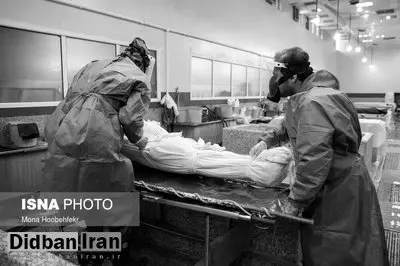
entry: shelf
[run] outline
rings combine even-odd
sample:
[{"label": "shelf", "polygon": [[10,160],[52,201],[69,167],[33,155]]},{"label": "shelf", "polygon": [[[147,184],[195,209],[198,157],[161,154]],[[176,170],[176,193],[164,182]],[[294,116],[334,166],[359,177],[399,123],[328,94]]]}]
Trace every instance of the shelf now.
[{"label": "shelf", "polygon": [[36,146],[27,148],[18,148],[14,149],[10,148],[0,147],[0,156],[5,155],[15,154],[20,153],[25,153],[37,151],[46,150],[48,146],[48,144],[47,143],[42,141],[38,141],[38,143]]}]

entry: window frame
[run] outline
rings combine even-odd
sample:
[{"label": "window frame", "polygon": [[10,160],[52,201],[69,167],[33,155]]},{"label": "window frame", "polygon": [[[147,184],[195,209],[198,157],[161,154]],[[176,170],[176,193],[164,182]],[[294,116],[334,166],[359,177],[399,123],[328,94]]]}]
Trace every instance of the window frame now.
[{"label": "window frame", "polygon": [[[60,50],[62,87],[64,100],[68,90],[67,61],[67,38],[72,38],[114,45],[115,49],[115,56],[119,55],[119,50],[120,46],[129,46],[129,42],[114,40],[102,37],[87,35],[71,32],[44,27],[31,24],[7,20],[0,20],[0,27],[5,27],[13,29],[55,36],[60,38]],[[48,101],[46,102],[18,102],[0,103],[0,109],[12,108],[35,107],[48,107],[57,106],[62,101]],[[157,98],[151,98],[151,102],[160,102],[161,98],[161,90],[159,87],[159,81],[161,80],[159,64],[157,64]],[[156,59],[158,63],[161,58],[160,53],[162,49],[149,46],[148,49],[151,50],[156,51]]]},{"label": "window frame", "polygon": [[[263,67],[261,62],[263,59],[268,57],[260,57],[260,62],[259,66],[254,65],[237,63],[205,56],[192,53],[190,59],[190,101],[199,101],[203,100],[207,101],[214,100],[226,100],[231,98],[246,99],[257,99],[266,98],[262,94],[262,70],[272,71],[272,68]],[[211,67],[211,87],[212,97],[193,97],[191,91],[192,93],[192,68],[193,58],[203,59],[204,60],[208,60],[212,62]],[[226,63],[230,65],[231,70],[230,73],[231,74],[230,79],[230,88],[231,96],[215,97],[213,95],[214,90],[213,86],[214,76],[213,78],[214,70],[213,72],[214,62]],[[233,74],[232,76],[233,69],[232,69],[234,65],[245,67],[246,71],[246,96],[234,96],[233,91],[232,83],[233,79]],[[258,69],[259,77],[259,96],[248,96],[248,88],[249,84],[248,79],[248,68],[253,68]]]}]

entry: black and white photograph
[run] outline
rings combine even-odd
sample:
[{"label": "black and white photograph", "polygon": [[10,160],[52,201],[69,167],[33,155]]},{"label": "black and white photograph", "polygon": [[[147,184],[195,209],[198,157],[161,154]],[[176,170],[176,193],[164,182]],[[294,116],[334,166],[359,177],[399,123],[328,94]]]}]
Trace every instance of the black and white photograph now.
[{"label": "black and white photograph", "polygon": [[400,0],[0,0],[0,266],[307,266],[400,266]]}]

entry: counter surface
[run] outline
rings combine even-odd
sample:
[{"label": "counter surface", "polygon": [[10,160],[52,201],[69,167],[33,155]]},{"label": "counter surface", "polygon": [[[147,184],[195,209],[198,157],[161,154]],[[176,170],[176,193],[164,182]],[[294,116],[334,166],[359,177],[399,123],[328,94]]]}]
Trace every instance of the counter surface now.
[{"label": "counter surface", "polygon": [[38,143],[36,146],[28,148],[22,148],[14,149],[2,147],[0,147],[0,156],[5,155],[15,154],[20,153],[25,153],[37,151],[46,150],[48,146],[48,144],[47,143],[42,141],[38,141]]}]

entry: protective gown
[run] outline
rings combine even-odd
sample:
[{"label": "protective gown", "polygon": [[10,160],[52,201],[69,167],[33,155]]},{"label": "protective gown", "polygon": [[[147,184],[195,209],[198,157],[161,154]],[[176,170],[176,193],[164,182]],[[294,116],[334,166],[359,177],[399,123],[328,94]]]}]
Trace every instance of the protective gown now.
[{"label": "protective gown", "polygon": [[143,122],[142,117],[147,111],[150,101],[150,88],[146,74],[128,57],[118,57],[113,60],[103,60],[90,63],[80,70],[75,76],[65,100],[60,103],[47,122],[45,128],[45,137],[48,144],[49,155],[44,168],[44,178],[41,191],[56,192],[96,192],[109,191],[119,192],[132,191],[134,174],[131,161],[120,153],[124,133],[133,144],[139,141],[143,134]]},{"label": "protective gown", "polygon": [[357,265],[384,266],[389,265],[382,218],[376,191],[365,165],[358,153],[362,136],[357,114],[355,108],[345,93],[338,91],[339,85],[336,78],[330,73],[326,71],[318,71],[305,80],[299,92],[292,96],[289,101],[285,120],[273,130],[267,132],[262,138],[269,147],[276,145],[281,141],[290,141],[293,148],[296,166],[296,179],[288,199],[297,208],[304,208],[303,217],[314,219],[315,225],[301,225],[301,238],[303,253],[303,265],[328,266],[350,266]]}]

